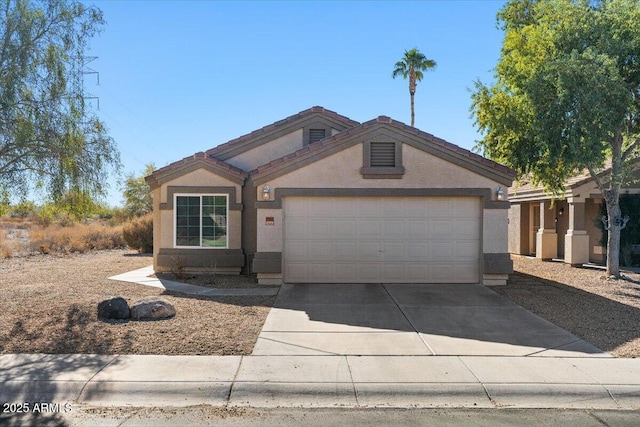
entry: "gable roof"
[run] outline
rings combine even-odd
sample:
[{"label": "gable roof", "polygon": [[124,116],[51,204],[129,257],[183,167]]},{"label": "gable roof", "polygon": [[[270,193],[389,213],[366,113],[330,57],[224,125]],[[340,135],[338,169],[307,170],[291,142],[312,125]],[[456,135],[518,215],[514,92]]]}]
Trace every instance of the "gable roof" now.
[{"label": "gable roof", "polygon": [[254,185],[258,185],[274,178],[281,176],[345,149],[362,141],[362,137],[377,130],[387,130],[399,136],[402,141],[443,159],[459,165],[508,186],[511,184],[516,175],[514,170],[439,138],[386,116],[379,117],[355,126],[277,159],[258,167],[250,172]]},{"label": "gable roof", "polygon": [[199,152],[195,154],[187,157],[156,170],[151,174],[145,178],[146,183],[153,189],[166,182],[185,174],[196,170],[202,168],[237,183],[242,184],[248,176],[246,172],[225,162],[208,156],[203,152]]},{"label": "gable roof", "polygon": [[263,127],[250,133],[231,140],[206,151],[206,155],[212,157],[222,160],[226,160],[248,150],[256,147],[284,135],[295,131],[319,120],[330,125],[337,130],[341,131],[358,125],[360,123],[320,106],[313,107]]}]

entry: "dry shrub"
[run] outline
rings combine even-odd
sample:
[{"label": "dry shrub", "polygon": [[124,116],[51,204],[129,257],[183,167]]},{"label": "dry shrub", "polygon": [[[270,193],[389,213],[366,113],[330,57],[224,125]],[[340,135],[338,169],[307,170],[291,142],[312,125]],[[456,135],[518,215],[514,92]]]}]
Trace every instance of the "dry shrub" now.
[{"label": "dry shrub", "polygon": [[122,228],[124,240],[130,248],[139,250],[140,252],[147,253],[153,252],[153,216],[152,212],[147,214],[133,219],[125,223]]},{"label": "dry shrub", "polygon": [[78,224],[68,227],[63,227],[59,225],[55,225],[44,228],[33,227],[30,234],[31,246],[32,251],[47,254],[51,252],[65,252],[63,253],[76,252],[82,253],[92,250],[100,250],[122,248],[126,246],[122,236],[122,232],[121,227],[112,227],[96,224]]},{"label": "dry shrub", "polygon": [[13,253],[13,251],[10,245],[6,241],[5,236],[5,232],[1,230],[0,231],[0,259],[3,259],[12,257]]}]

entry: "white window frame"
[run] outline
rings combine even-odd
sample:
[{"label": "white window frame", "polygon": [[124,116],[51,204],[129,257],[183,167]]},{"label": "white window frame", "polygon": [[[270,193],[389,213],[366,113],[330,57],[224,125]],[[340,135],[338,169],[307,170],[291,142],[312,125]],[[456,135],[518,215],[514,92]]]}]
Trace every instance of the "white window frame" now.
[{"label": "white window frame", "polygon": [[[172,196],[174,197],[173,204],[174,207],[173,212],[173,247],[177,249],[209,249],[213,250],[228,249],[229,245],[229,233],[230,229],[229,224],[229,194],[223,193],[177,193]],[[202,229],[202,211],[203,207],[202,198],[209,196],[224,196],[226,201],[226,213],[227,217],[226,236],[226,244],[224,247],[220,246],[203,246],[202,243],[203,236]],[[177,212],[178,208],[177,201],[178,197],[200,197],[200,209],[199,218],[200,222],[199,226],[200,230],[200,246],[189,246],[177,245]]]}]

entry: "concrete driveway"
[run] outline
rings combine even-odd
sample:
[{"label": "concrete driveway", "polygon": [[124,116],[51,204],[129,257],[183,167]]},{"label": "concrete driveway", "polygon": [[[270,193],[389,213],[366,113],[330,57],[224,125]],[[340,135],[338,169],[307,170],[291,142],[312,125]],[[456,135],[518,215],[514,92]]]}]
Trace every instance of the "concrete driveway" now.
[{"label": "concrete driveway", "polygon": [[253,355],[420,355],[499,356],[610,357],[608,354],[557,326],[539,317],[481,285],[368,284],[356,285],[330,284],[283,285],[267,318],[253,351]]}]

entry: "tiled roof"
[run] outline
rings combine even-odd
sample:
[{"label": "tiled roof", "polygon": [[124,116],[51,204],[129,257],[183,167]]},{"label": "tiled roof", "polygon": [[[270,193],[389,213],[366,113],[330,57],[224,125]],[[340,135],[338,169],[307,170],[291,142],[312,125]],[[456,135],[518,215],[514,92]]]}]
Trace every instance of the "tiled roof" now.
[{"label": "tiled roof", "polygon": [[[535,193],[537,192],[544,193],[544,189],[542,185],[534,185],[529,176],[523,176],[519,181],[514,181],[513,186],[509,188],[509,193]],[[593,179],[588,169],[584,169],[584,170],[568,178],[565,184],[565,189],[571,189],[582,185]],[[610,159],[605,162],[604,168],[597,174],[600,176],[608,172],[611,167],[611,161]]]},{"label": "tiled roof", "polygon": [[179,169],[184,166],[186,166],[195,161],[202,161],[223,169],[233,174],[246,178],[249,175],[244,171],[223,161],[208,156],[203,152],[199,152],[184,158],[154,171],[150,176],[156,176]]},{"label": "tiled roof", "polygon": [[297,121],[313,114],[320,114],[324,116],[335,120],[342,123],[347,127],[357,126],[359,123],[337,113],[320,106],[315,106],[261,128],[250,133],[231,140],[206,151],[207,156],[215,157],[217,153],[231,148],[246,141],[262,136],[284,125]]},{"label": "tiled roof", "polygon": [[387,125],[411,133],[436,145],[452,152],[460,156],[466,157],[471,161],[482,164],[512,178],[516,177],[516,172],[509,168],[463,148],[427,133],[386,116],[379,116],[377,118],[352,127],[344,131],[298,150],[282,157],[260,166],[249,173],[252,175],[259,174],[288,162],[296,158],[302,157],[309,153],[337,143],[342,140],[354,134],[362,131],[379,123]]}]

